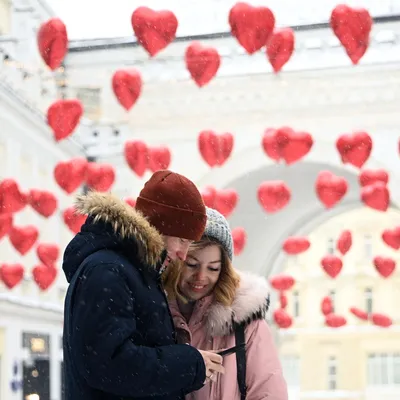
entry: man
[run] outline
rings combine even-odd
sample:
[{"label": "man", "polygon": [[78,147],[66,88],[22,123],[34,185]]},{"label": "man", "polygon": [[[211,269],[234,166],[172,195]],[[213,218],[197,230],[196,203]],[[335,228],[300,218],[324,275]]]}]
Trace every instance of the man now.
[{"label": "man", "polygon": [[210,380],[215,380],[217,373],[223,373],[222,357],[212,352],[202,352],[188,345],[175,345],[175,331],[160,277],[162,270],[173,260],[185,260],[190,242],[200,239],[205,228],[206,216],[205,207],[200,194],[193,182],[181,175],[168,171],[157,171],[146,183],[137,200],[136,210],[111,195],[92,192],[77,199],[76,210],[89,216],[79,232],[70,242],[64,254],[63,269],[70,284],[65,301],[64,336],[64,371],[66,400],[104,400],[139,399],[168,400],[182,399],[184,394],[197,390]]}]

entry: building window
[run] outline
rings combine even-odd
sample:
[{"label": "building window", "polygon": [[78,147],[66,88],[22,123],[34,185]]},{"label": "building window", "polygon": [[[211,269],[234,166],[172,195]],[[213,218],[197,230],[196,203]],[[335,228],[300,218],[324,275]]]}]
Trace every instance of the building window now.
[{"label": "building window", "polygon": [[328,358],[328,389],[331,390],[336,390],[337,388],[337,366],[336,357],[332,356]]},{"label": "building window", "polygon": [[298,318],[300,315],[300,305],[299,292],[297,291],[293,291],[292,295],[293,307],[293,314],[294,318]]},{"label": "building window", "polygon": [[298,356],[292,355],[285,355],[281,357],[281,361],[283,374],[287,384],[291,388],[296,388],[300,387],[300,360]]},{"label": "building window", "polygon": [[367,369],[367,386],[400,386],[400,353],[374,353],[369,355],[368,354]]},{"label": "building window", "polygon": [[373,311],[373,289],[371,288],[367,288],[364,290],[365,308],[366,312],[370,315]]},{"label": "building window", "polygon": [[332,306],[332,313],[334,313],[336,308],[336,297],[335,299],[336,294],[335,290],[331,290],[329,293],[329,296],[331,300]]},{"label": "building window", "polygon": [[76,96],[82,103],[84,110],[84,115],[88,118],[94,120],[98,120],[101,115],[101,88],[88,88],[82,87],[76,89]]},{"label": "building window", "polygon": [[367,260],[369,260],[371,259],[373,254],[372,237],[370,234],[365,234],[364,237],[364,255]]},{"label": "building window", "polygon": [[327,244],[327,253],[331,255],[333,255],[335,252],[335,240],[333,238],[329,238]]}]

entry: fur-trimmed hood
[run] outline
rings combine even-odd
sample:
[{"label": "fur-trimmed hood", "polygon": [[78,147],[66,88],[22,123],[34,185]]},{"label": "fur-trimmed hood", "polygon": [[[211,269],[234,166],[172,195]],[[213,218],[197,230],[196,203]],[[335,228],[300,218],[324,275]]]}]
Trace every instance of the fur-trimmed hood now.
[{"label": "fur-trimmed hood", "polygon": [[109,249],[125,247],[131,249],[135,248],[135,254],[141,263],[154,269],[164,253],[164,243],[161,235],[147,220],[143,215],[128,204],[114,195],[96,192],[90,192],[87,194],[78,196],[74,205],[78,214],[89,215],[80,232],[69,244],[64,255],[63,268],[68,280],[82,261],[93,252],[103,249]]}]

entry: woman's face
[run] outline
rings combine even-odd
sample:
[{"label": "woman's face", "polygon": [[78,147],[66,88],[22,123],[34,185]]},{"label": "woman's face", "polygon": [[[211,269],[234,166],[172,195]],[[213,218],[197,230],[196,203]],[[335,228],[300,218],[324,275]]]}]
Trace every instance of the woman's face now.
[{"label": "woman's face", "polygon": [[180,276],[179,289],[182,294],[187,298],[191,300],[198,300],[210,294],[213,290],[219,278],[222,266],[221,251],[218,245],[211,245],[201,250],[189,251]]}]

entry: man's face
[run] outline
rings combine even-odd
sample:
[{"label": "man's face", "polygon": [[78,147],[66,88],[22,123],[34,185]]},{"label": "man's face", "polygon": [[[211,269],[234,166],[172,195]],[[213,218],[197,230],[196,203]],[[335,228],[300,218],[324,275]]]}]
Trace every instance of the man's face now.
[{"label": "man's face", "polygon": [[188,250],[190,245],[193,241],[177,237],[169,236],[164,235],[163,237],[166,250],[168,254],[164,266],[168,265],[170,261],[180,260],[184,261],[186,258]]}]

